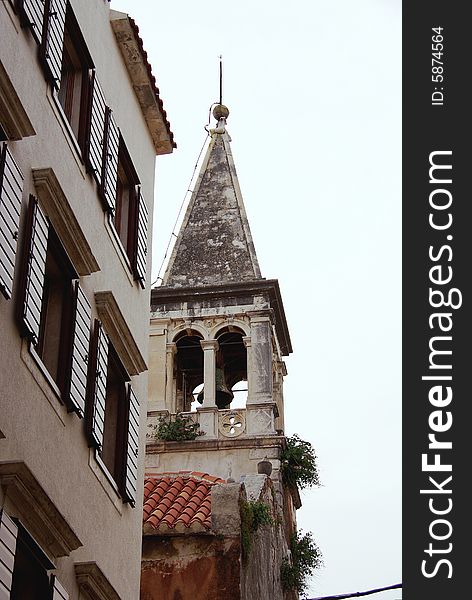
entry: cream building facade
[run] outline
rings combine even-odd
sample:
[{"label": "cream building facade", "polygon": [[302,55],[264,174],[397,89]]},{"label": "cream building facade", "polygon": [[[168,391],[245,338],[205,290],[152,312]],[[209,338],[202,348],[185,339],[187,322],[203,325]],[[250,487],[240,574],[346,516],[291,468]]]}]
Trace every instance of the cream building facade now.
[{"label": "cream building facade", "polygon": [[172,152],[175,144],[137,26],[127,15],[111,10],[107,0],[4,0],[0,5],[0,381],[0,599],[134,600],[139,597],[142,509],[146,415],[150,282],[150,262],[155,156]]}]

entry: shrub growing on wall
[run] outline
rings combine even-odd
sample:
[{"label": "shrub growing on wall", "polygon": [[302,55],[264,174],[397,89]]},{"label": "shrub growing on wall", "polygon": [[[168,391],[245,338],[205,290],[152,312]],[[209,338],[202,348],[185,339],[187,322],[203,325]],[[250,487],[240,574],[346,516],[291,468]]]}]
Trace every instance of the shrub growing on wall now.
[{"label": "shrub growing on wall", "polygon": [[291,560],[283,559],[281,567],[280,574],[282,586],[285,591],[294,590],[301,594],[307,591],[308,584],[308,580],[315,570],[323,564],[321,551],[313,540],[311,532],[304,534],[300,531],[293,534],[290,542]]},{"label": "shrub growing on wall", "polygon": [[241,535],[243,554],[243,558],[246,559],[249,555],[252,544],[253,537],[255,533],[261,526],[274,524],[269,505],[268,505],[262,501],[243,501],[240,506],[241,520]]},{"label": "shrub growing on wall", "polygon": [[281,457],[281,471],[284,484],[290,487],[298,486],[301,489],[308,487],[320,485],[319,474],[316,460],[317,458],[314,449],[310,443],[301,439],[296,433],[292,436],[286,438],[286,447],[282,450]]},{"label": "shrub growing on wall", "polygon": [[205,433],[200,431],[199,424],[194,422],[190,416],[176,415],[174,420],[166,421],[166,418],[161,418],[155,434],[157,438],[166,441],[181,441],[194,440]]}]

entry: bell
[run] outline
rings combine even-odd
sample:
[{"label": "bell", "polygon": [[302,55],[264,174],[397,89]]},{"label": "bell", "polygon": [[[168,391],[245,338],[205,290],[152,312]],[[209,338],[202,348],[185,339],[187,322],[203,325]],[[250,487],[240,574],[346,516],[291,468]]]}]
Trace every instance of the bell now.
[{"label": "bell", "polygon": [[[224,374],[224,369],[216,367],[216,382],[216,405],[220,410],[229,408],[231,402],[234,397],[234,394],[228,388],[225,381]],[[204,391],[203,388],[197,397],[197,401],[201,404],[203,403]]]}]

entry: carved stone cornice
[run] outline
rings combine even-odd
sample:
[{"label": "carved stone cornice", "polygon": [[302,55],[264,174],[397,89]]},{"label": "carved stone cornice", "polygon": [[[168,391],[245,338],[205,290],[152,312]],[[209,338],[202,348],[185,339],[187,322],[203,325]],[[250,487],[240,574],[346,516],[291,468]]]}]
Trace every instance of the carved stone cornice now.
[{"label": "carved stone cornice", "polygon": [[0,60],[0,110],[1,120],[0,124],[4,128],[8,138],[12,140],[19,140],[25,137],[31,136],[36,134],[31,122],[25,110],[3,65]]},{"label": "carved stone cornice", "polygon": [[88,275],[101,269],[81,228],[65,194],[52,168],[32,169],[34,183],[40,202],[60,239],[76,271],[81,275]]},{"label": "carved stone cornice", "polygon": [[96,562],[83,562],[74,564],[77,583],[80,589],[81,597],[88,600],[121,600],[120,596],[113,587]]},{"label": "carved stone cornice", "polygon": [[146,370],[147,366],[112,292],[110,291],[95,292],[95,301],[98,315],[109,337],[125,368],[130,375],[137,375]]},{"label": "carved stone cornice", "polygon": [[0,462],[0,482],[5,495],[18,510],[21,520],[43,549],[55,557],[67,556],[82,545],[82,543],[28,467],[23,461],[15,462]]}]

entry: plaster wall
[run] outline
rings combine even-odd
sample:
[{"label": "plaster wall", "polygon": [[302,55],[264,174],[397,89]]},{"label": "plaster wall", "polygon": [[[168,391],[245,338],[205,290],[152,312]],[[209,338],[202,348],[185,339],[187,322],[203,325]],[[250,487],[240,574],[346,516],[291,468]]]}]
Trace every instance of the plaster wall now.
[{"label": "plaster wall", "polygon": [[[13,298],[8,301],[0,294],[0,317],[2,334],[0,338],[1,369],[0,428],[5,437],[0,440],[0,462],[24,461],[56,507],[84,545],[66,557],[55,559],[58,578],[70,593],[71,600],[77,600],[79,595],[74,572],[74,562],[96,561],[121,598],[128,600],[138,597],[140,565],[142,483],[138,485],[136,509],[124,504],[88,447],[83,428],[83,421],[74,414],[68,414],[30,353],[26,341],[22,340],[15,322],[19,260],[18,254]],[[93,293],[108,290],[112,292],[142,356],[147,360],[148,342],[150,259],[149,253],[147,284],[145,291],[133,280],[124,252],[112,230],[98,197],[95,182],[86,171],[67,123],[43,75],[37,56],[37,45],[27,30],[22,29],[8,1],[0,3],[1,61],[36,132],[33,136],[9,144],[9,148],[25,177],[19,249],[23,246],[24,217],[29,194],[36,194],[32,173],[33,169],[52,168],[100,267],[98,272],[80,278],[80,283],[92,306],[92,318],[97,317]],[[144,196],[152,222],[155,152],[109,22],[109,3],[102,0],[81,1],[71,0],[73,8],[94,63],[107,103],[112,107],[117,124],[121,129],[142,185]],[[147,392],[147,373],[132,377],[133,388],[144,408]],[[138,482],[143,480],[144,434],[139,461]],[[15,516],[16,507],[4,497],[6,510]],[[145,410],[141,410],[141,432],[145,429]]]}]

